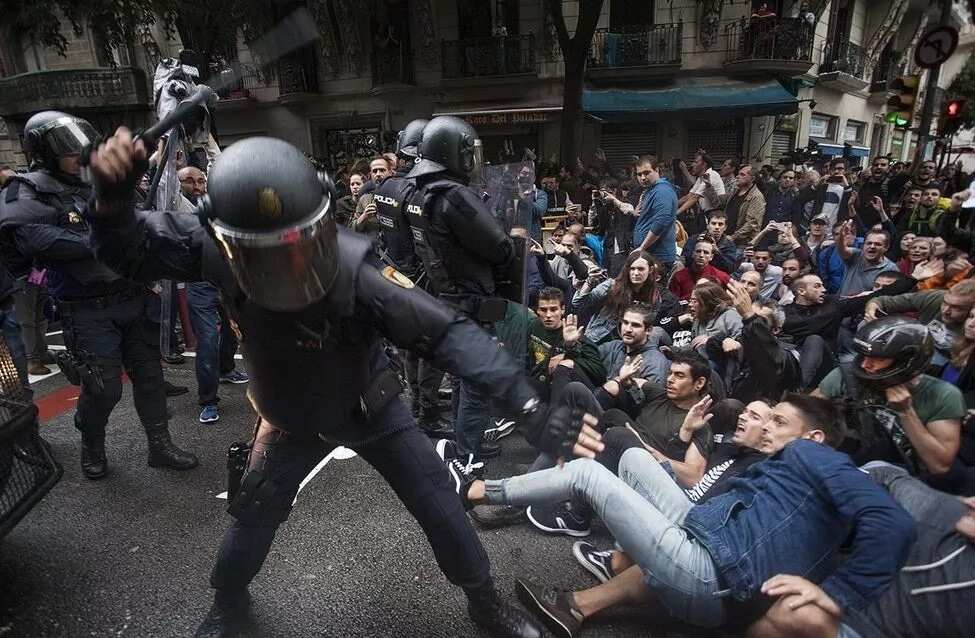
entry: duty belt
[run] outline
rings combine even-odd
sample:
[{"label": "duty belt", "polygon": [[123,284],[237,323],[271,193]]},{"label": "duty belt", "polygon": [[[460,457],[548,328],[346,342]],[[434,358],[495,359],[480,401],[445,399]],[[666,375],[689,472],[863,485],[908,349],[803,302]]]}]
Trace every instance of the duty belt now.
[{"label": "duty belt", "polygon": [[136,298],[144,294],[148,291],[143,288],[129,288],[119,291],[98,296],[80,298],[64,299],[59,300],[59,304],[66,307],[86,305],[99,308],[103,308]]}]

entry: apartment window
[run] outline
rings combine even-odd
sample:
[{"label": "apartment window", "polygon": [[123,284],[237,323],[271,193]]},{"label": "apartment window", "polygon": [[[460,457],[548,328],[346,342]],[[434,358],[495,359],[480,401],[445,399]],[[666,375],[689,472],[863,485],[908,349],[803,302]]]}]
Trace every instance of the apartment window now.
[{"label": "apartment window", "polygon": [[812,114],[810,122],[810,136],[828,139],[833,139],[835,136],[835,130],[836,118],[830,116],[818,114]]},{"label": "apartment window", "polygon": [[860,144],[864,143],[867,123],[853,120],[847,120],[844,131],[844,142]]}]

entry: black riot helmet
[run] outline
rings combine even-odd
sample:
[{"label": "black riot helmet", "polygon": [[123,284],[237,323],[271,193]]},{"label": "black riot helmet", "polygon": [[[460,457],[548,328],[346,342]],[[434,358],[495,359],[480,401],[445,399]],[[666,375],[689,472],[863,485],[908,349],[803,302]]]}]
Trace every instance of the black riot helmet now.
[{"label": "black riot helmet", "polygon": [[430,120],[422,119],[415,119],[409,123],[399,132],[397,137],[396,154],[399,158],[411,161],[417,158],[418,152],[418,147],[421,141],[424,129]]},{"label": "black riot helmet", "polygon": [[42,111],[30,117],[25,125],[23,133],[23,147],[31,163],[37,163],[52,171],[58,171],[58,157],[81,153],[85,147],[95,141],[97,134],[91,124],[86,120],[58,111]]},{"label": "black riot helmet", "polygon": [[466,180],[479,169],[479,155],[480,144],[475,129],[467,122],[459,118],[451,116],[438,116],[429,121],[423,131],[422,139],[418,148],[420,159],[408,177],[413,177],[440,172],[447,172],[456,177]]},{"label": "black riot helmet", "polygon": [[333,185],[327,175],[318,172],[300,150],[282,140],[266,137],[252,137],[230,145],[214,162],[208,175],[208,193],[204,199],[201,212],[244,293],[257,305],[275,311],[295,311],[309,306],[327,295],[337,275],[337,231],[332,209],[335,198]]},{"label": "black riot helmet", "polygon": [[[923,372],[930,362],[934,351],[934,341],[927,327],[921,323],[897,316],[888,316],[867,323],[858,330],[854,338],[854,348],[857,353],[854,364],[854,373],[861,383],[869,389],[881,390],[907,382]],[[893,363],[882,370],[871,372],[863,369],[862,364],[864,357],[893,359]]]}]

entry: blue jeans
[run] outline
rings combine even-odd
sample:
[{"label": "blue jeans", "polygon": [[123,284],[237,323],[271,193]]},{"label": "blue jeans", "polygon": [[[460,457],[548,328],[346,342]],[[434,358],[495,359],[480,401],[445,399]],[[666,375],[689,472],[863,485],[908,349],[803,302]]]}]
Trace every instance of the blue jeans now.
[{"label": "blue jeans", "polygon": [[220,371],[220,350],[221,328],[220,299],[218,290],[207,282],[192,282],[187,284],[187,298],[191,323],[197,341],[196,352],[196,374],[198,386],[199,404],[202,406],[215,405],[219,402],[218,393]]},{"label": "blue jeans", "polygon": [[622,548],[643,570],[646,583],[674,617],[697,626],[716,627],[723,623],[724,613],[717,571],[708,551],[683,529],[682,524],[693,503],[665,470],[645,449],[631,448],[620,457],[619,476],[592,459],[575,459],[561,468],[554,468],[507,479],[485,481],[486,502],[522,506],[560,502],[575,497],[585,499],[600,517]]},{"label": "blue jeans", "polygon": [[32,396],[29,384],[25,348],[21,334],[21,328],[16,319],[12,308],[0,308],[0,329],[5,340],[19,377],[28,397]]}]

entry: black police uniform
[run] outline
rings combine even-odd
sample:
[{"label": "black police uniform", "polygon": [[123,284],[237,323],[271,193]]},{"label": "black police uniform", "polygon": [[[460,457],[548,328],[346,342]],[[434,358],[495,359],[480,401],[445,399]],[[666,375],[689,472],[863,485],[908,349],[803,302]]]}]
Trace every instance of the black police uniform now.
[{"label": "black police uniform", "polygon": [[[417,190],[407,208],[408,219],[412,229],[416,250],[439,298],[491,331],[493,323],[504,317],[506,301],[496,296],[496,282],[514,263],[514,248],[510,238],[506,236],[491,213],[472,190],[446,172],[419,176],[417,180]],[[462,380],[455,426],[457,446],[462,453],[477,455],[482,435],[487,426],[489,402],[481,384],[475,385]]]},{"label": "black police uniform", "polygon": [[[81,377],[82,390],[74,420],[76,428],[83,434],[83,447],[103,446],[108,417],[121,397],[123,366],[131,378],[136,409],[150,441],[150,465],[170,465],[152,452],[154,446],[168,447],[167,412],[159,349],[159,323],[148,313],[153,296],[144,285],[123,278],[96,259],[88,243],[88,224],[85,218],[91,188],[78,178],[42,170],[12,177],[0,201],[0,239],[4,254],[13,257],[16,267],[24,273],[35,260],[50,271],[49,288],[59,301],[65,345],[87,373]],[[185,454],[177,465],[185,469],[196,465],[196,458]],[[85,473],[94,479],[105,472]]]},{"label": "black police uniform", "polygon": [[[338,228],[338,267],[335,282],[323,299],[299,311],[275,312],[260,307],[244,295],[214,242],[193,215],[128,210],[118,218],[93,220],[92,242],[98,257],[129,278],[145,281],[166,277],[186,281],[205,279],[218,286],[240,335],[250,374],[249,397],[260,418],[247,471],[229,510],[237,519],[225,535],[210,584],[229,599],[238,598],[262,565],[278,526],[287,518],[301,479],[338,443],[354,450],[381,473],[425,531],[442,570],[451,582],[463,587],[472,601],[496,599],[487,556],[467,517],[447,472],[427,438],[418,431],[390,376],[382,336],[403,348],[413,348],[461,378],[477,379],[495,395],[520,409],[536,397],[517,366],[478,326],[437,302],[391,268],[380,270],[369,240],[343,228]],[[539,419],[524,428],[531,439],[547,436]]]}]

